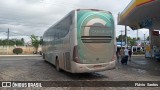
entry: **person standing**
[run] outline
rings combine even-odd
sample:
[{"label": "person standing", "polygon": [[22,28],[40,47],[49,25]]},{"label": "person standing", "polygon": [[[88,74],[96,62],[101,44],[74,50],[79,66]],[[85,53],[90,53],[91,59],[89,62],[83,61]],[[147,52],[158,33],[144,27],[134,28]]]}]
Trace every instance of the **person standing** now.
[{"label": "person standing", "polygon": [[117,58],[117,62],[119,62],[120,48],[118,46],[117,48],[116,54]]},{"label": "person standing", "polygon": [[124,59],[124,64],[127,65],[129,53],[128,55],[128,50],[127,46],[124,50],[124,57],[125,61]]},{"label": "person standing", "polygon": [[124,52],[124,48],[122,46],[120,50],[121,59],[121,63],[124,64],[124,54],[125,56]]},{"label": "person standing", "polygon": [[129,57],[129,61],[131,61],[132,52],[131,49],[128,51]]}]

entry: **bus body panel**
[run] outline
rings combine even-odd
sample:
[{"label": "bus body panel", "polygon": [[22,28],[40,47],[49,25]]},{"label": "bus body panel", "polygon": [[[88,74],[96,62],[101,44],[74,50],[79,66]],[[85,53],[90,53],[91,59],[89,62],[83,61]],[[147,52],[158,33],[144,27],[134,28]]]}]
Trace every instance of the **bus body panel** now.
[{"label": "bus body panel", "polygon": [[92,72],[98,72],[106,70],[116,69],[115,68],[116,61],[112,61],[108,63],[91,64],[81,64],[73,62],[72,63],[72,69],[73,67],[72,72],[73,73],[79,73]]},{"label": "bus body panel", "polygon": [[70,34],[72,34],[73,29],[74,31],[75,26],[74,22],[75,22],[74,16],[75,12],[73,11],[70,12],[70,13],[59,22],[52,26],[45,32],[43,36],[43,40],[42,51],[45,56],[45,58],[46,60],[54,65],[55,65],[56,57],[58,57],[59,63],[60,68],[65,70],[67,71],[71,71],[71,57],[72,59],[71,54],[72,54],[71,51],[71,46],[73,46],[71,42],[72,39],[70,38]]},{"label": "bus body panel", "polygon": [[[106,29],[111,31],[111,32],[107,33],[109,32],[105,32],[106,27],[107,26],[109,26],[109,24],[115,24],[113,23],[109,23],[105,19],[109,19],[110,15],[108,13],[106,17],[105,15],[105,11],[100,13],[93,10],[73,10],[65,17],[57,23],[52,26],[44,33],[43,37],[42,52],[46,60],[54,65],[55,65],[56,59],[57,57],[58,59],[60,68],[68,72],[75,73],[93,72],[106,70],[109,69],[113,69],[115,66],[115,60],[113,60],[114,49],[114,45],[113,43],[115,38],[114,37],[114,29],[113,32],[111,30],[113,29]],[[86,17],[85,15],[79,16],[79,11],[89,12],[90,13],[95,14],[96,17],[100,17],[101,21],[107,22],[106,25],[98,24],[94,24],[97,25],[101,25],[102,28],[98,28],[103,31],[104,31],[105,34],[106,35],[108,33],[108,36],[106,37],[103,36],[104,34],[101,34],[101,32],[97,33],[100,34],[97,36],[101,36],[103,37],[100,37],[100,43],[83,43],[81,36],[84,38],[85,39],[89,37],[83,37],[84,36],[82,33],[82,29],[79,28],[80,25],[79,24],[80,17]],[[83,63],[78,63],[74,61],[74,51],[75,47],[77,47],[79,57],[82,62]],[[95,35],[97,34],[92,32],[93,33],[90,34]],[[101,43],[102,42],[110,42],[108,43]],[[108,27],[111,28],[115,28],[113,27]],[[90,20],[92,18],[91,16]],[[113,19],[112,17],[111,21]],[[97,19],[92,19],[95,20]],[[108,51],[109,49],[109,53]]]},{"label": "bus body panel", "polygon": [[83,11],[83,10],[78,12],[77,25],[77,31],[78,49],[79,57],[81,61],[82,62],[86,64],[106,63],[111,61],[112,58],[114,54],[114,23],[113,18],[111,14],[103,11]]}]

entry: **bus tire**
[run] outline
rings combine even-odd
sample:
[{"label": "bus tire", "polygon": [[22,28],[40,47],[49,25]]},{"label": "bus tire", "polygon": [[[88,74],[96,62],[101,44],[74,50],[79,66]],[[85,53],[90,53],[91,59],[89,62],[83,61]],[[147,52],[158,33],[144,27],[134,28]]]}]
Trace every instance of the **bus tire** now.
[{"label": "bus tire", "polygon": [[57,72],[58,71],[60,71],[59,62],[56,58],[56,63],[55,64]]},{"label": "bus tire", "polygon": [[42,57],[44,60],[45,58],[45,54],[43,52]]},{"label": "bus tire", "polygon": [[45,62],[47,62],[45,58],[45,54],[43,52],[42,57],[43,58]]}]

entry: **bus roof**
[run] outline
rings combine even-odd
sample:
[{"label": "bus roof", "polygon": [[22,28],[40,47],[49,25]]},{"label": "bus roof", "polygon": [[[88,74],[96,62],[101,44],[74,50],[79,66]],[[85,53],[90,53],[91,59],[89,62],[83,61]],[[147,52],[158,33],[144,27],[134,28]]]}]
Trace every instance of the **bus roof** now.
[{"label": "bus roof", "polygon": [[109,11],[102,10],[96,9],[76,9],[76,11],[86,10],[93,11],[99,11],[106,12],[110,14],[112,13]]}]

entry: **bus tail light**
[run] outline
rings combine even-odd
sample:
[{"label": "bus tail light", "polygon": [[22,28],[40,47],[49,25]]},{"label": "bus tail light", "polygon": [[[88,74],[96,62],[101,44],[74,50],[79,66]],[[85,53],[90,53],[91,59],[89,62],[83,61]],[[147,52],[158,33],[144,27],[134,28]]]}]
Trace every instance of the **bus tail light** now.
[{"label": "bus tail light", "polygon": [[112,58],[112,61],[116,60],[116,55],[114,54]]},{"label": "bus tail light", "polygon": [[114,45],[114,50],[113,48],[114,51],[113,52],[112,61],[116,60],[116,53],[115,55],[116,51],[116,45]]},{"label": "bus tail light", "polygon": [[77,63],[81,63],[80,58],[79,60],[78,50],[78,46],[74,46],[73,51],[73,61],[75,61]]}]

